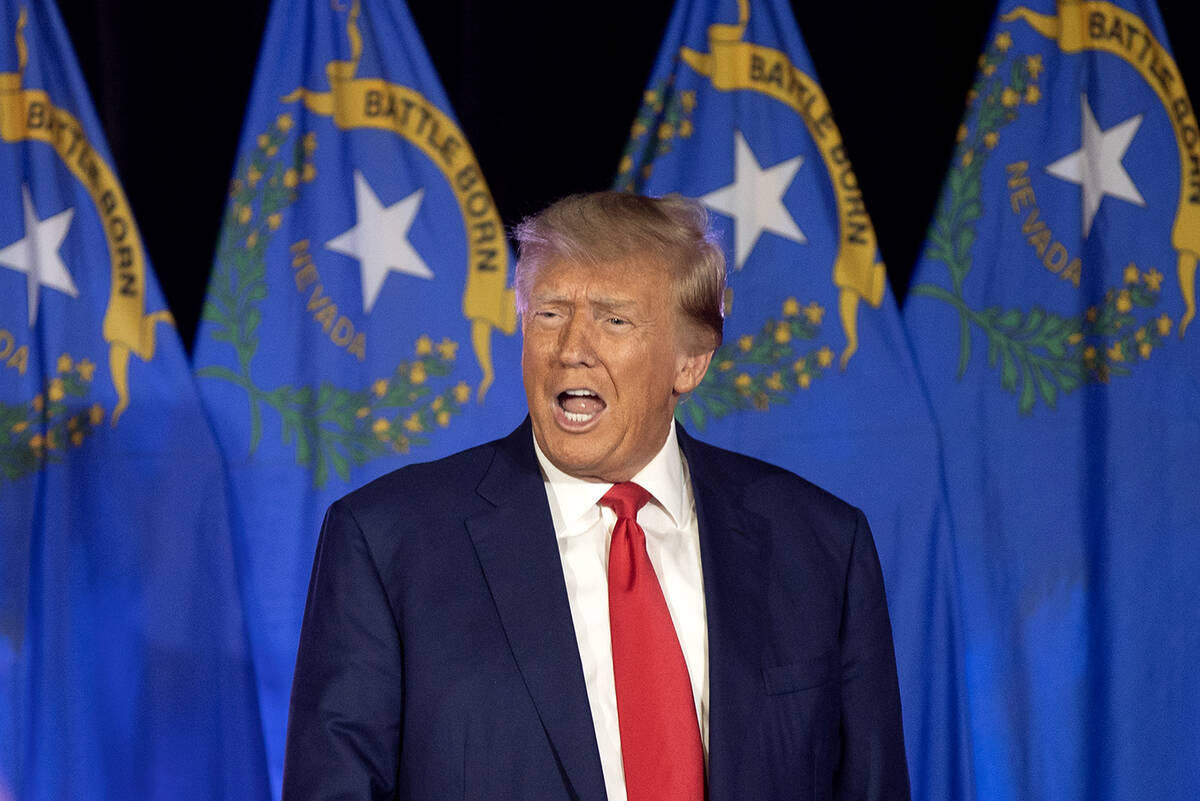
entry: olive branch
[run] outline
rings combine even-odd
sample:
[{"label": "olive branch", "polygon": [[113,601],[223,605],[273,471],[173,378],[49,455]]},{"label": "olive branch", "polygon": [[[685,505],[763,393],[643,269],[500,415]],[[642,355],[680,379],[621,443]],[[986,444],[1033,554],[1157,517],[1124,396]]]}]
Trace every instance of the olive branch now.
[{"label": "olive branch", "polygon": [[768,319],[757,333],[744,335],[732,342],[724,344],[715,352],[709,369],[701,383],[676,410],[676,417],[682,422],[689,422],[702,431],[710,421],[720,419],[736,411],[751,409],[765,411],[773,404],[787,403],[792,393],[810,388],[815,380],[822,378],[834,362],[834,351],[827,346],[813,347],[801,353],[795,343],[813,341],[818,334],[825,309],[814,301],[802,308],[794,297],[784,301],[782,319]]},{"label": "olive branch", "polygon": [[95,364],[85,358],[76,363],[66,353],[58,358],[56,376],[46,383],[44,390],[29,401],[21,403],[0,402],[0,437],[4,437],[4,446],[0,451],[0,477],[13,481],[38,470],[44,463],[61,461],[67,447],[78,447],[95,432],[105,416],[105,410],[99,403],[85,404],[94,376]]},{"label": "olive branch", "polygon": [[661,80],[644,93],[643,101],[632,124],[629,139],[622,154],[613,186],[617,191],[638,192],[652,173],[653,161],[671,151],[671,143],[677,136],[687,140],[694,131],[690,117],[695,108],[696,100],[695,90],[673,91],[674,75]]}]

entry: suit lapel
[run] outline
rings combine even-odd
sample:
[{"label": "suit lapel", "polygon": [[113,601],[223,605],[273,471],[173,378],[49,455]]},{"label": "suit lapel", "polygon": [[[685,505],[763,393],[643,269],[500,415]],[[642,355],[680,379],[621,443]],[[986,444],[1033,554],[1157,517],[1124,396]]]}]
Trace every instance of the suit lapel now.
[{"label": "suit lapel", "polygon": [[512,652],[565,777],[579,801],[601,801],[605,798],[604,781],[555,533],[542,478],[533,448],[531,429],[528,420],[512,434],[499,442],[495,459],[477,490],[481,496],[496,506],[494,510],[467,520],[467,526]]},{"label": "suit lapel", "polygon": [[741,493],[737,476],[726,471],[728,464],[713,459],[719,452],[689,437],[680,426],[679,439],[688,463],[698,518],[708,631],[709,663],[709,801],[733,797],[737,757],[761,707],[763,691],[761,664],[766,611],[765,590],[769,560],[766,520],[740,504]]}]

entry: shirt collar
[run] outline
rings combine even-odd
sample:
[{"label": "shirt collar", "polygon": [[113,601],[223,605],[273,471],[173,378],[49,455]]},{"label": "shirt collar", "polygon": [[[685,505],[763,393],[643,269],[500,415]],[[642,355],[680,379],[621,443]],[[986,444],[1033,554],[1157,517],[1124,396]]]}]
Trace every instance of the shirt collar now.
[{"label": "shirt collar", "polygon": [[[541,450],[534,437],[534,447],[547,487],[556,522],[561,524],[558,536],[569,536],[583,532],[591,525],[599,511],[598,502],[614,484],[588,481],[567,474],[554,466]],[[649,492],[655,501],[670,517],[677,528],[682,528],[687,524],[690,508],[683,457],[678,442],[675,423],[673,419],[666,441],[650,462],[631,479]]]}]

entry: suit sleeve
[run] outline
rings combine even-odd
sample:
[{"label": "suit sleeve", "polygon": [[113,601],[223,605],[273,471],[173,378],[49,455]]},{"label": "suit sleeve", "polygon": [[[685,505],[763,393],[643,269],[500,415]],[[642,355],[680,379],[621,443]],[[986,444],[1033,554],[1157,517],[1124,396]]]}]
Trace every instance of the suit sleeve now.
[{"label": "suit sleeve", "polygon": [[394,796],[400,748],[402,712],[402,649],[398,629],[385,588],[362,531],[352,514],[339,503],[328,510],[318,543],[303,621],[289,709],[282,794],[284,801],[318,801],[324,799],[390,799]]},{"label": "suit sleeve", "polygon": [[883,579],[874,542],[864,516],[858,511],[847,574],[840,637],[842,667],[842,751],[840,765],[835,780],[835,797],[840,801],[902,801],[910,796],[902,729],[900,700],[891,629],[884,590]]}]

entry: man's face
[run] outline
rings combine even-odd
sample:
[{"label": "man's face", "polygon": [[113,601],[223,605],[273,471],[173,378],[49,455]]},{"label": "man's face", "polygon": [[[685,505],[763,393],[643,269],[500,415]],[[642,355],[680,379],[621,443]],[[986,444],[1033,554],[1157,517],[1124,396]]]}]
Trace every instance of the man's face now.
[{"label": "man's face", "polygon": [[693,390],[705,373],[712,351],[690,355],[684,343],[688,340],[666,269],[634,261],[595,266],[561,261],[544,265],[536,275],[522,319],[523,341],[523,378],[535,437],[542,451],[556,467],[575,477],[613,483],[628,480],[650,461],[666,440],[678,394]]}]

